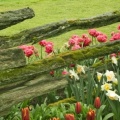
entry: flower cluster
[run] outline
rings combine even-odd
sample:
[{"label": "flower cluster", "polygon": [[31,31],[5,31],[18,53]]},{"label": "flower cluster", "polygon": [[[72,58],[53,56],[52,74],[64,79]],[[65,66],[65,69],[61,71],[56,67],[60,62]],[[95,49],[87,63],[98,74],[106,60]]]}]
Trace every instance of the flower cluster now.
[{"label": "flower cluster", "polygon": [[49,54],[53,52],[53,43],[51,42],[47,42],[46,40],[42,40],[39,42],[39,46],[40,45],[43,47],[45,47],[45,51],[48,55]]},{"label": "flower cluster", "polygon": [[83,34],[82,37],[77,36],[79,35],[74,35],[69,39],[68,43],[69,49],[74,50],[81,49],[79,48],[85,47],[90,45],[91,41],[91,39],[85,34]]},{"label": "flower cluster", "polygon": [[107,35],[101,32],[96,30],[97,29],[90,29],[88,30],[89,34],[90,35],[98,40],[98,42],[106,42],[107,40]]},{"label": "flower cluster", "polygon": [[[120,96],[115,92],[119,92],[114,88],[118,85],[118,81],[116,77],[114,72],[112,71],[106,70],[106,73],[104,74],[97,72],[97,77],[100,83],[101,80],[103,80],[103,85],[101,85],[101,89],[102,91],[106,91],[106,95],[112,100],[119,100],[120,102]],[[103,79],[101,79],[102,77],[103,75]]]},{"label": "flower cluster", "polygon": [[37,49],[32,45],[22,45],[18,47],[23,50],[25,55],[27,56],[25,57],[29,57],[28,58],[34,54],[35,54],[36,57],[40,56],[39,55]]}]

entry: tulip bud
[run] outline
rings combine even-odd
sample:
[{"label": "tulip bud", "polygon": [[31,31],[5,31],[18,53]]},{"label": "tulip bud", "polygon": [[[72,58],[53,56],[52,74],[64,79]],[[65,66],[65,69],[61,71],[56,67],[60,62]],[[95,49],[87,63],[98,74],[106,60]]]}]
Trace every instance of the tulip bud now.
[{"label": "tulip bud", "polygon": [[94,102],[94,106],[98,109],[100,108],[101,104],[101,102],[99,97],[96,97]]},{"label": "tulip bud", "polygon": [[58,118],[54,117],[49,120],[61,120]]},{"label": "tulip bud", "polygon": [[72,114],[65,114],[65,120],[75,120],[75,116]]},{"label": "tulip bud", "polygon": [[29,113],[29,108],[27,106],[26,108],[22,108],[21,112],[22,116],[22,120],[30,120]]},{"label": "tulip bud", "polygon": [[86,120],[95,120],[95,111],[91,109],[90,109],[87,114],[87,116]]},{"label": "tulip bud", "polygon": [[75,105],[75,111],[77,114],[81,113],[82,107],[80,102],[77,102]]},{"label": "tulip bud", "polygon": [[50,74],[53,78],[54,76],[54,71],[52,71],[54,70],[50,71]]}]

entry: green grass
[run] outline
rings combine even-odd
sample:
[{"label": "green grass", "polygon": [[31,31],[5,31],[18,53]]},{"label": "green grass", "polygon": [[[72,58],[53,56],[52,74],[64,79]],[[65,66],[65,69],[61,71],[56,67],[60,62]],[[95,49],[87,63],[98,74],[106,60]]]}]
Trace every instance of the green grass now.
[{"label": "green grass", "polygon": [[[35,13],[35,17],[31,19],[27,20],[24,21],[18,24],[5,29],[0,31],[0,36],[11,35],[18,33],[23,30],[28,29],[39,26],[54,22],[56,22],[61,20],[72,19],[83,18],[87,18],[102,14],[108,12],[116,10],[119,10],[120,6],[120,0],[78,0],[0,0],[0,12],[11,10],[13,10],[20,9],[25,7],[29,7],[33,9]],[[61,46],[69,39],[71,35],[76,34],[80,35],[84,33],[87,33],[87,30],[74,30],[63,34],[56,37],[51,38],[47,39],[54,42],[56,47]],[[96,28],[99,30],[107,34],[108,35],[110,35],[111,31],[115,31],[118,24],[118,23],[99,28]]]}]

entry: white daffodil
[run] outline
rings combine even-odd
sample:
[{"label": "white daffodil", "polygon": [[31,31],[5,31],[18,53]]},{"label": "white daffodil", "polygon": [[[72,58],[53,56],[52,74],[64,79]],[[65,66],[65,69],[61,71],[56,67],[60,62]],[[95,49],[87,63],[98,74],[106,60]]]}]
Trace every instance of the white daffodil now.
[{"label": "white daffodil", "polygon": [[102,73],[97,72],[97,78],[100,83],[100,81],[103,75]]},{"label": "white daffodil", "polygon": [[79,76],[77,74],[74,70],[73,68],[73,70],[69,70],[70,76],[72,79],[74,76],[75,80],[79,80]]},{"label": "white daffodil", "polygon": [[115,79],[115,75],[113,71],[111,71],[107,70],[105,74],[106,78],[107,78],[107,82],[112,81]]},{"label": "white daffodil", "polygon": [[112,89],[112,84],[110,83],[106,83],[102,85],[101,88],[102,91],[107,90],[105,91]]},{"label": "white daffodil", "polygon": [[85,75],[85,68],[84,70],[85,66],[79,65],[77,63],[77,73],[84,73]]},{"label": "white daffodil", "polygon": [[114,100],[119,100],[120,98],[120,96],[115,93],[115,91],[109,90],[108,90],[106,94],[109,98],[109,99]]},{"label": "white daffodil", "polygon": [[113,81],[113,83],[117,85],[118,83],[118,82],[117,78],[115,78],[111,81]]},{"label": "white daffodil", "polygon": [[111,59],[112,59],[112,63],[114,63],[117,67],[118,64],[117,59],[114,55]]}]

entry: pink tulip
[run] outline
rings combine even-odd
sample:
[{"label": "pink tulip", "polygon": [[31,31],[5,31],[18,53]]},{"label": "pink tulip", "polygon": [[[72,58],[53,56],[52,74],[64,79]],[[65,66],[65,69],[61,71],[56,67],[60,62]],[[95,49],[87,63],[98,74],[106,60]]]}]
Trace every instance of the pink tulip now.
[{"label": "pink tulip", "polygon": [[47,44],[45,47],[45,52],[49,54],[53,52],[53,46],[51,44]]},{"label": "pink tulip", "polygon": [[75,44],[76,45],[72,46],[71,50],[77,50],[81,48],[79,45]]},{"label": "pink tulip", "polygon": [[90,38],[86,37],[88,38],[84,38],[84,42],[83,45],[84,47],[89,46],[91,42],[92,42]]},{"label": "pink tulip", "polygon": [[47,43],[47,41],[45,40],[43,40],[39,42],[39,46],[40,44],[43,48]]},{"label": "pink tulip", "polygon": [[97,30],[95,29],[89,29],[88,31],[89,35],[94,36],[92,37],[96,37],[97,36],[96,32],[97,34]]},{"label": "pink tulip", "polygon": [[116,53],[112,53],[111,55],[110,53],[110,58],[115,57],[117,57],[117,54]]},{"label": "pink tulip", "polygon": [[31,57],[29,56],[33,55],[34,51],[31,49],[25,49],[24,52],[27,57]]},{"label": "pink tulip", "polygon": [[110,40],[111,41],[120,40],[120,32],[116,32],[118,33],[114,33]]},{"label": "pink tulip", "polygon": [[100,34],[102,35],[98,35],[97,38],[98,42],[106,42],[107,40],[107,36],[104,34]]},{"label": "pink tulip", "polygon": [[118,25],[117,29],[120,30],[120,25]]},{"label": "pink tulip", "polygon": [[67,75],[68,73],[68,71],[67,70],[63,70],[62,73],[62,75]]}]

